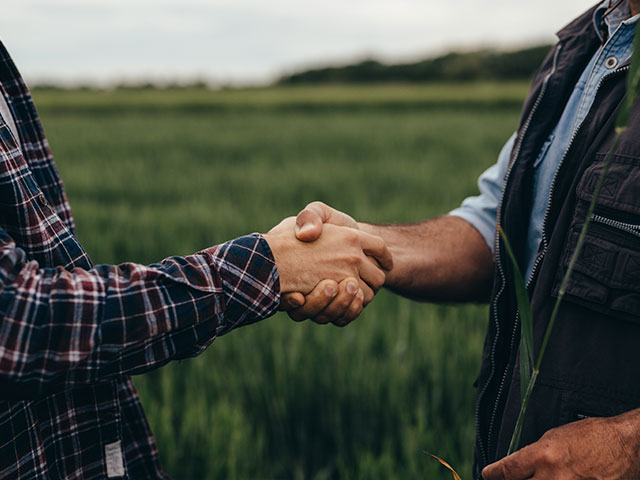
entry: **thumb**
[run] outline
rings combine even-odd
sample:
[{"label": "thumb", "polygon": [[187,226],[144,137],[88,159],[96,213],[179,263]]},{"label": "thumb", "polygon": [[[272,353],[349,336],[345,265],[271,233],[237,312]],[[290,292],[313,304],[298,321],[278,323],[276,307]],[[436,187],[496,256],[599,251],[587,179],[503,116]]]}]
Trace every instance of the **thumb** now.
[{"label": "thumb", "polygon": [[295,230],[296,236],[299,240],[308,242],[317,240],[322,233],[324,223],[330,223],[334,225],[358,229],[358,224],[352,217],[321,202],[317,201],[311,203],[304,208],[297,216]]},{"label": "thumb", "polygon": [[327,222],[331,215],[331,208],[321,202],[313,202],[308,205],[298,214],[296,218],[295,233],[297,238],[302,241],[309,242],[317,240],[321,236],[323,228],[323,223]]},{"label": "thumb", "polygon": [[514,480],[531,478],[535,473],[535,459],[538,457],[535,454],[536,444],[532,444],[492,464],[485,467],[482,472],[482,478],[485,480]]}]

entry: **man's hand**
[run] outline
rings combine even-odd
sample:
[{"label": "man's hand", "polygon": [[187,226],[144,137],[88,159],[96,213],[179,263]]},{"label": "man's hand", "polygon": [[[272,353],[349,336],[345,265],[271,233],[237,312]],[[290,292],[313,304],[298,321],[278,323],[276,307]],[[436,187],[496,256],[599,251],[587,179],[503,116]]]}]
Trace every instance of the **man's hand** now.
[{"label": "man's hand", "polygon": [[537,442],[485,468],[482,473],[484,480],[518,480],[523,479],[548,480],[586,480],[640,479],[640,409],[619,416],[608,418],[591,418],[572,423],[550,430]]},{"label": "man's hand", "polygon": [[352,217],[329,206],[321,202],[317,201],[309,204],[297,215],[295,229],[296,237],[300,240],[309,242],[317,240],[321,236],[324,223],[358,229],[358,224]]},{"label": "man's hand", "polygon": [[[351,283],[346,280],[339,285],[334,282],[324,282],[316,287],[311,294],[305,296],[298,292],[289,293],[283,296],[281,309],[288,311],[290,317],[296,321],[311,319],[318,323],[326,323],[330,322],[338,326],[344,326],[354,320],[359,315],[366,304],[364,294],[351,279]],[[358,223],[348,215],[332,208],[321,202],[313,202],[308,205],[297,215],[295,229],[296,236],[300,241],[311,242],[317,240],[322,234],[324,223],[358,229]],[[389,264],[387,270],[393,266]]]},{"label": "man's hand", "polygon": [[[323,233],[318,240],[308,243],[298,240],[294,234],[295,219],[291,217],[272,229],[265,237],[274,255],[280,276],[281,293],[293,292],[310,293],[322,280],[332,280],[341,283],[345,291],[353,291],[352,281],[342,282],[347,279],[354,280],[362,292],[363,302],[369,302],[383,283],[385,275],[381,265],[391,268],[391,256],[383,240],[379,237],[349,228],[330,225],[325,226]],[[322,291],[331,290],[330,288],[325,285]],[[338,286],[334,291],[339,298]]]},{"label": "man's hand", "polygon": [[317,285],[311,293],[306,296],[299,293],[287,294],[283,296],[281,309],[287,311],[290,317],[295,321],[302,321],[311,318],[315,323],[325,324],[330,322],[337,326],[343,327],[355,319],[361,312],[364,307],[364,293],[359,287],[356,279],[348,278],[339,283],[330,280],[326,280]]}]

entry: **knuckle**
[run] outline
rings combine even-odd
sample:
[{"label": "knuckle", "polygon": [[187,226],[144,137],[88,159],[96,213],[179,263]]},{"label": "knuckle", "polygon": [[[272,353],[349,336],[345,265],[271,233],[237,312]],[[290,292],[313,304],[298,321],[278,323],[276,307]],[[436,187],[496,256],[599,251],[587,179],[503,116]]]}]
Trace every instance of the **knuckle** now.
[{"label": "knuckle", "polygon": [[360,242],[360,238],[356,230],[346,228],[342,231],[345,237],[345,240],[349,246],[358,246],[359,248]]},{"label": "knuckle", "polygon": [[347,260],[348,264],[353,266],[357,266],[361,265],[362,261],[362,258],[359,253],[353,252],[348,255]]},{"label": "knuckle", "polygon": [[554,428],[552,428],[544,433],[541,438],[541,440],[545,440],[547,441],[551,440],[555,437],[556,433],[556,429]]},{"label": "knuckle", "polygon": [[542,464],[550,466],[555,464],[558,462],[559,458],[558,452],[554,448],[544,447],[539,450],[537,456],[538,461]]},{"label": "knuckle", "polygon": [[308,204],[306,208],[327,208],[327,206],[324,202],[320,201],[313,201]]}]

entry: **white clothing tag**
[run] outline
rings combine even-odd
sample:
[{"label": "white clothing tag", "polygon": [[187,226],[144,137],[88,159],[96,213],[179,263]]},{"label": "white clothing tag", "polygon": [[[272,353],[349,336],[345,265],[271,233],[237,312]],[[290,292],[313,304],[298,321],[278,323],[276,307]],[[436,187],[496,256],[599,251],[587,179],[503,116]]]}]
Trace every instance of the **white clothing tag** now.
[{"label": "white clothing tag", "polygon": [[107,477],[110,478],[124,476],[124,467],[121,446],[121,440],[116,442],[105,445],[105,452],[107,472]]}]

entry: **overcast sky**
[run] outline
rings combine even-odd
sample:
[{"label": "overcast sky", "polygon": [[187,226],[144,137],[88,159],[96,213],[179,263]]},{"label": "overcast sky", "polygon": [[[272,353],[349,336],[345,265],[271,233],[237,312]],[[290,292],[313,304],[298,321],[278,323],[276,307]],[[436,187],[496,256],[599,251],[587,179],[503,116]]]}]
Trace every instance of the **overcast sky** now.
[{"label": "overcast sky", "polygon": [[410,60],[453,48],[466,49],[483,46],[518,47],[542,41],[554,41],[554,32],[595,2],[590,0],[229,0],[4,0],[0,22],[0,36],[28,81],[100,82],[107,83],[127,79],[131,81],[145,78],[186,80],[201,77],[220,82],[265,82],[282,73],[311,65],[340,62],[372,56],[387,60]]}]

